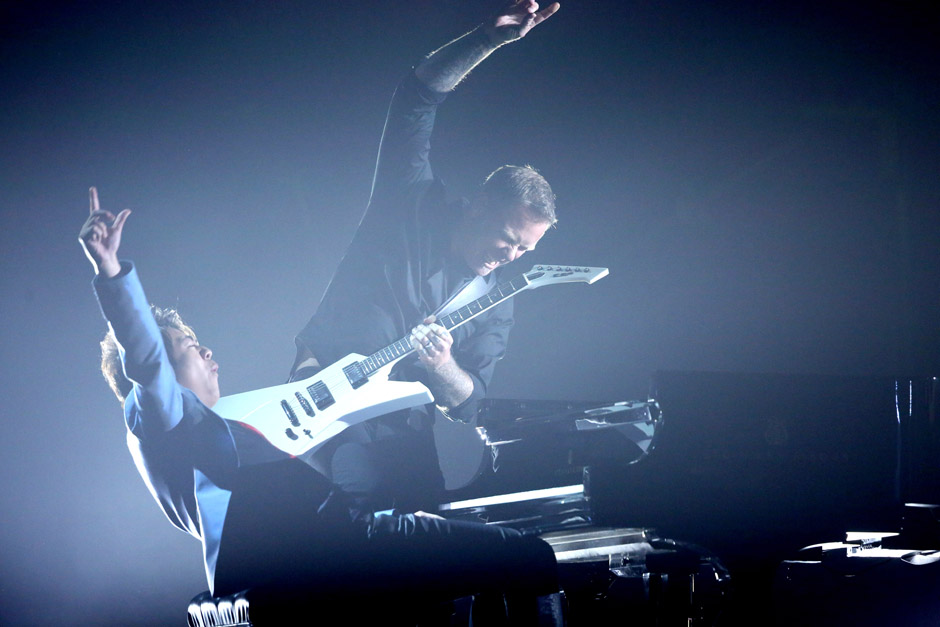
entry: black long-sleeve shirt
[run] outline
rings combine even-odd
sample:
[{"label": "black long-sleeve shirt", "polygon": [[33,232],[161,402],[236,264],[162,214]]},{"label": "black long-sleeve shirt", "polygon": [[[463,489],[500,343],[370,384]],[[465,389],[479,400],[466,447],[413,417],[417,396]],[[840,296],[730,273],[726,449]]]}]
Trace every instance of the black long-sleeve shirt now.
[{"label": "black long-sleeve shirt", "polygon": [[[380,147],[370,203],[356,233],[313,317],[297,336],[297,343],[306,346],[324,367],[352,352],[368,355],[405,336],[416,325],[433,312],[474,275],[463,261],[451,253],[452,232],[460,217],[461,203],[446,203],[443,182],[433,174],[429,160],[430,142],[437,108],[446,95],[429,90],[411,73],[399,86],[392,99]],[[491,380],[496,363],[504,354],[513,318],[511,301],[506,301],[453,331],[455,360],[473,381],[473,393],[464,403],[448,412],[457,419],[471,419]],[[425,380],[425,369],[413,358],[399,365],[402,377],[411,380]],[[487,277],[488,282],[498,281],[498,271]]]}]

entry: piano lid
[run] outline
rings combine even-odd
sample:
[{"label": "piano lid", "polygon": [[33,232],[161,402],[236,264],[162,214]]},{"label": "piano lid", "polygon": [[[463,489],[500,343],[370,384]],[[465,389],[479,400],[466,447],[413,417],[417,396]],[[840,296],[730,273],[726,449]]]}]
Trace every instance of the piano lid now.
[{"label": "piano lid", "polygon": [[618,469],[592,468],[589,488],[597,518],[604,524],[655,527],[666,535],[692,540],[711,547],[716,543],[763,546],[776,540],[793,548],[840,536],[848,529],[891,529],[899,524],[899,425],[895,378],[671,371],[655,373],[654,394],[663,407],[662,426],[658,433],[655,452],[625,473]]}]

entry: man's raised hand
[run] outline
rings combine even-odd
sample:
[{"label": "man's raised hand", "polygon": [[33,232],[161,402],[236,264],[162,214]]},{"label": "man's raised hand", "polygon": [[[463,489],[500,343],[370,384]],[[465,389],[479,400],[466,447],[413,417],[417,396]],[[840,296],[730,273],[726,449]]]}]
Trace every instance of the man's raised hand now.
[{"label": "man's raised hand", "polygon": [[89,190],[90,213],[80,231],[79,240],[96,273],[104,274],[108,278],[116,276],[120,271],[120,264],[117,257],[123,226],[131,211],[127,208],[115,216],[110,212],[100,210],[99,202],[96,188],[92,186]]},{"label": "man's raised hand", "polygon": [[440,93],[450,92],[483,60],[499,47],[523,37],[533,28],[553,15],[561,7],[556,1],[540,12],[538,3],[534,0],[513,0],[497,13],[493,15],[477,28],[436,50],[415,67],[415,74],[419,80],[433,91]]},{"label": "man's raised hand", "polygon": [[540,11],[538,3],[534,0],[518,0],[510,3],[484,24],[484,29],[492,42],[497,46],[514,41],[525,36],[533,28],[553,15],[561,7],[557,1]]}]

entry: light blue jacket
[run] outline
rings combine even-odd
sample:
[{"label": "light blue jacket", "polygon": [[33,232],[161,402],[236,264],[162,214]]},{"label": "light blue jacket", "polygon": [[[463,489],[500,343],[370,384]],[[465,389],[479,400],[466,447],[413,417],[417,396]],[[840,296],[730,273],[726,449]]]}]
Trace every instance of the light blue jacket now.
[{"label": "light blue jacket", "polygon": [[134,385],[124,404],[128,446],[138,470],[151,493],[173,525],[202,541],[207,578],[211,591],[214,587],[215,571],[223,525],[231,494],[231,488],[239,463],[235,442],[227,423],[202,403],[193,392],[178,383],[136,271],[131,262],[122,261],[122,270],[116,277],[108,279],[99,275],[93,283],[101,309],[120,345],[125,374]]}]

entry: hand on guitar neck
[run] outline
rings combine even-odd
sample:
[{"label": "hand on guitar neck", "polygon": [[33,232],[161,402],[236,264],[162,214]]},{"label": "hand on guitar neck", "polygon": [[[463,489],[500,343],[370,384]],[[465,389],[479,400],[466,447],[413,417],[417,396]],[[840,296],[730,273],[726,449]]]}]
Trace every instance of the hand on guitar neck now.
[{"label": "hand on guitar neck", "polygon": [[[473,383],[469,376],[454,359],[451,350],[454,340],[449,331],[437,323],[435,316],[428,316],[410,332],[409,339],[417,354],[419,360],[426,368],[430,378],[429,384],[438,404],[445,408],[456,407],[472,395]],[[307,346],[299,345],[289,382],[294,382],[312,377],[323,368],[320,363]]]},{"label": "hand on guitar neck", "polygon": [[436,316],[430,316],[413,329],[410,335],[411,344],[416,351],[420,362],[425,366],[430,377],[429,386],[438,405],[446,409],[456,407],[468,399],[473,391],[473,382],[469,375],[461,368],[452,355],[453,337],[447,329],[436,323]]}]

